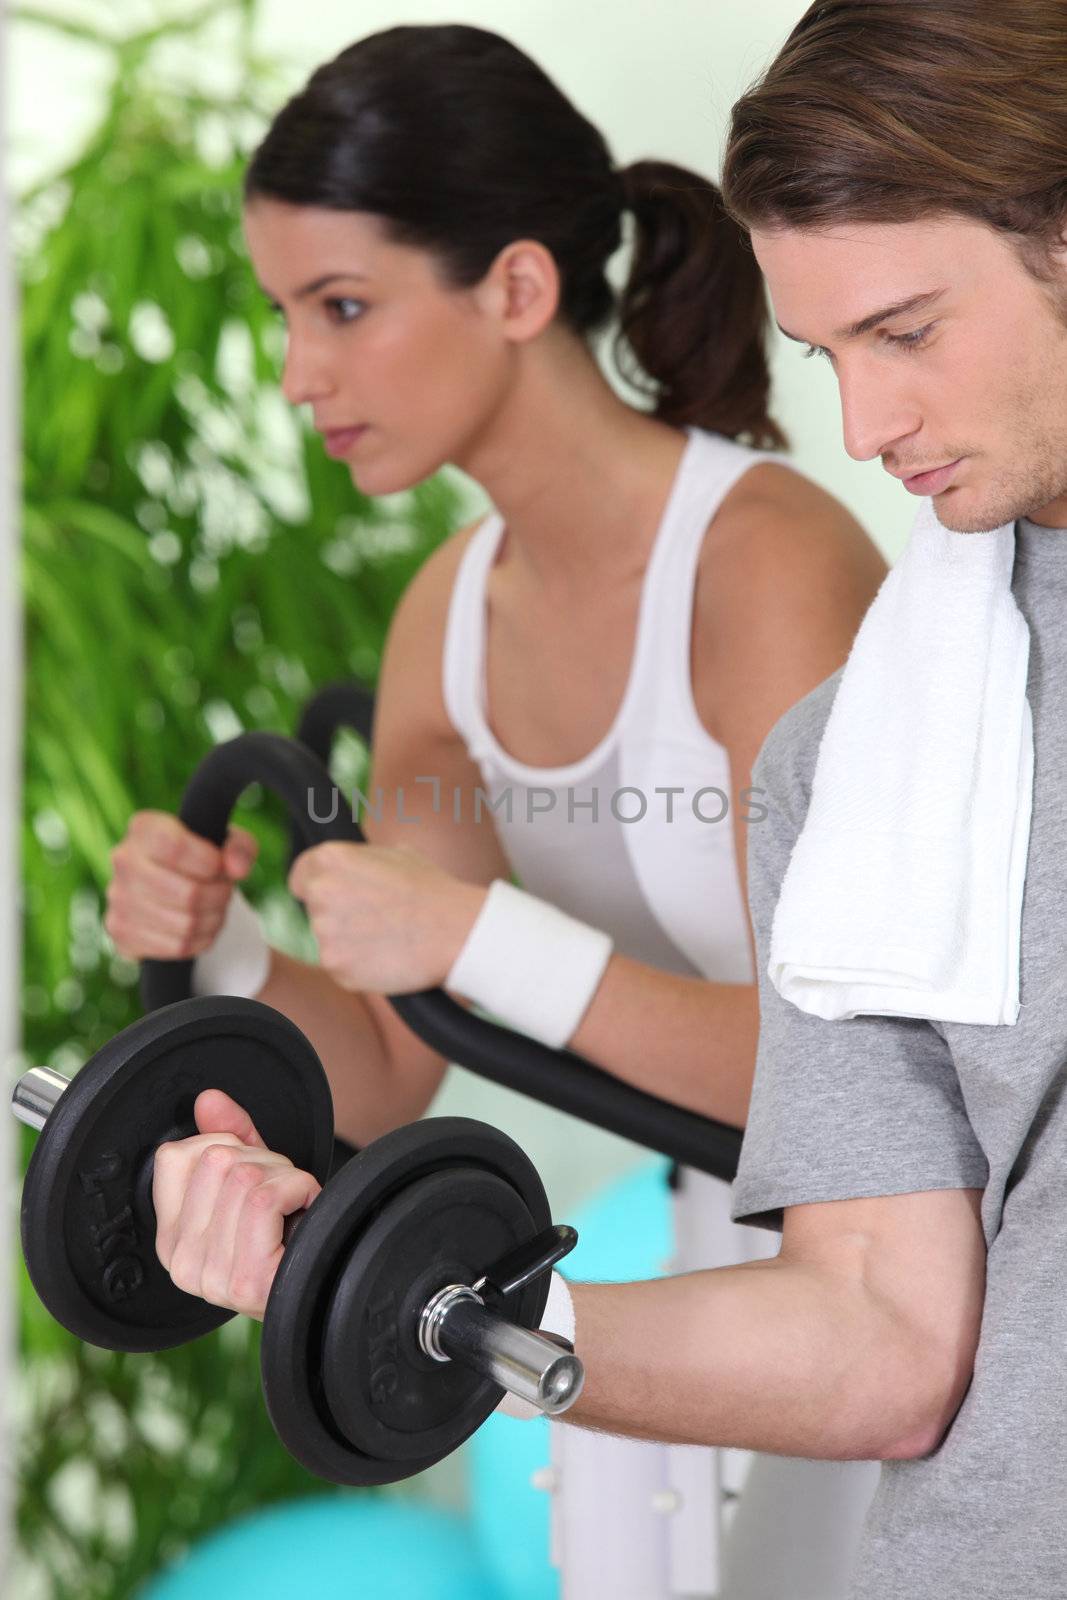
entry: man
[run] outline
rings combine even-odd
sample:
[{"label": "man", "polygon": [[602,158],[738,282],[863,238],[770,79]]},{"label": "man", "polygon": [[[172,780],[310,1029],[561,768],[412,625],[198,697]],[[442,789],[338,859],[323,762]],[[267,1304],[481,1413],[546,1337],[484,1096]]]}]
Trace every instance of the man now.
[{"label": "man", "polygon": [[760,84],[736,105],[723,175],[727,202],[750,231],[781,327],[832,362],[841,392],[846,449],[857,459],[878,458],[961,537],[1016,524],[1011,593],[1030,630],[1027,695],[1033,718],[1033,809],[1018,955],[1022,1012],[1008,1027],[869,1013],[831,1022],[785,1000],[768,977],[772,922],[788,864],[806,822],[819,746],[846,667],[791,709],[765,741],[752,780],[767,793],[768,817],[749,833],[749,896],[758,954],[761,1024],[756,1084],[735,1200],[735,1217],[783,1229],[778,1258],[650,1283],[573,1287],[577,1347],[586,1364],[586,1389],[569,1420],[616,1433],[825,1459],[879,1459],[886,1463],[857,1564],[854,1600],[979,1600],[1008,1593],[1045,1600],[1067,1593],[1067,1157],[1067,916],[1067,821],[1059,801],[1067,774],[1067,644],[1059,618],[1067,587],[1067,16],[1060,0],[829,0],[810,7]]},{"label": "man", "polygon": [[734,1205],[735,1218],[784,1224],[778,1260],[661,1284],[575,1289],[576,1323],[589,1377],[576,1422],[820,1457],[876,1455],[886,1461],[854,1577],[856,1600],[932,1600],[1012,1594],[1043,1600],[1067,1594],[1067,1356],[1067,1106],[1063,1103],[1067,1046],[1067,822],[1061,798],[1067,771],[1067,646],[1061,621],[1067,574],[1067,8],[1050,0],[831,0],[811,6],[760,84],[735,106],[723,173],[727,204],[750,231],[781,329],[831,362],[840,388],[845,446],[856,460],[877,458],[961,537],[1016,524],[1012,595],[1031,632],[1026,692],[1033,718],[1033,806],[1019,948],[1021,1012],[1009,1027],[866,1014],[831,1022],[786,1002],[767,978],[772,919],[789,860],[807,814],[817,753],[844,672],[838,672],[784,716],[766,740],[753,777],[772,800],[767,821],[749,832],[749,893],[760,961],[761,1033],[755,1089]]}]

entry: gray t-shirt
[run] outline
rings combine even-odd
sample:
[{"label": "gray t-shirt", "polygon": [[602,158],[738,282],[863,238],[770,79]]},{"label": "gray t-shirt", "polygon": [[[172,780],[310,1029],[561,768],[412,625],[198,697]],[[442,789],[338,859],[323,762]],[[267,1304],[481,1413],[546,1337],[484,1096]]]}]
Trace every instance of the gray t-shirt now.
[{"label": "gray t-shirt", "polygon": [[958,1187],[984,1189],[982,1216],[988,1251],[986,1300],[973,1380],[956,1418],[938,1449],[922,1460],[885,1463],[862,1543],[852,1600],[1062,1600],[1067,1593],[1067,532],[1018,522],[1012,592],[1032,632],[1027,692],[1033,716],[1035,756],[1033,809],[1021,923],[1020,1016],[1014,1025],[990,1026],[871,1016],[829,1022],[782,1000],[766,973],[774,909],[791,852],[806,817],[818,748],[844,668],[790,709],[767,736],[753,772],[769,815],[749,828],[749,897],[757,948],[761,1020],[755,1087],[733,1203],[734,1219],[779,1228],[783,1206]]}]

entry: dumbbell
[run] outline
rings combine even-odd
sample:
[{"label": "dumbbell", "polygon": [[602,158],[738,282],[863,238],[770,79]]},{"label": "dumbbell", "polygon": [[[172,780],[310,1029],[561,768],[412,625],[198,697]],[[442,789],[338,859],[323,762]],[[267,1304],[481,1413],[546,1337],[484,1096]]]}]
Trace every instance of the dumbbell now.
[{"label": "dumbbell", "polygon": [[[506,1388],[556,1415],[580,1393],[583,1369],[572,1351],[535,1332],[547,1300],[549,1270],[577,1241],[574,1229],[552,1225],[543,1185],[528,1158],[506,1134],[468,1118],[440,1118],[409,1125],[377,1139],[330,1179],[310,1207],[287,1222],[285,1250],[267,1302],[261,1345],[261,1371],[268,1412],[284,1446],[313,1473],[343,1484],[383,1484],[415,1474],[452,1451],[482,1423]],[[196,1133],[192,1105],[202,1088],[221,1087],[248,1111],[266,1143],[323,1182],[331,1153],[332,1111],[327,1080],[311,1044],[288,1019],[259,1002],[229,997],[199,997],[155,1011],[106,1044],[69,1082],[50,1069],[32,1068],[16,1084],[12,1109],[41,1133],[26,1173],[21,1216],[23,1246],[31,1279],[49,1311],[76,1336],[109,1349],[160,1351],[201,1336],[234,1315],[177,1289],[156,1257],[151,1171],[159,1144]]]},{"label": "dumbbell", "polygon": [[528,1157],[507,1134],[470,1118],[427,1118],[377,1138],[337,1172],[299,1220],[272,1285],[265,1312],[261,1353],[263,1388],[272,1423],[289,1452],[321,1478],[352,1485],[385,1484],[416,1474],[452,1452],[481,1425],[507,1389],[555,1416],[568,1408],[580,1394],[584,1370],[571,1349],[536,1332],[547,1300],[550,1268],[573,1248],[578,1234],[567,1225],[552,1226],[543,1184]]},{"label": "dumbbell", "polygon": [[123,1351],[162,1351],[202,1336],[235,1315],[178,1290],[158,1259],[152,1191],[153,1158],[160,1144],[197,1134],[193,1105],[202,1089],[220,1088],[246,1109],[267,1145],[325,1183],[332,1150],[332,1098],[324,1070],[307,1038],[288,1018],[261,1003],[236,997],[205,996],[169,1005],[136,1022],[107,1043],[69,1080],[48,1068],[33,1067],[16,1083],[11,1104],[16,1117],[41,1131],[27,1169],[21,1204],[22,1245],[28,1271],[39,1297],[56,1320],[85,1342]]}]

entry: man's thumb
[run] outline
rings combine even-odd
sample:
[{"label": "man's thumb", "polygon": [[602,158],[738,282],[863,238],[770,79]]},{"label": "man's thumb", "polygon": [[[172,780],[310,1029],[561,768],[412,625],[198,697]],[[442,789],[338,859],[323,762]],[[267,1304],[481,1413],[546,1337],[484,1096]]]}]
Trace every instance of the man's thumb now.
[{"label": "man's thumb", "polygon": [[266,1145],[256,1129],[248,1113],[223,1091],[209,1088],[198,1095],[194,1104],[194,1116],[199,1134],[228,1133],[235,1135],[245,1145],[266,1149]]}]

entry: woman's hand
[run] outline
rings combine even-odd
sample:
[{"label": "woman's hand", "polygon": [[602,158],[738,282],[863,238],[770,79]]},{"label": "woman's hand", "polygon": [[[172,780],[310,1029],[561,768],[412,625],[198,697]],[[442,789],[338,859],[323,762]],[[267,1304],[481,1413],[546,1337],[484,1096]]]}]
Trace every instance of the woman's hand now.
[{"label": "woman's hand", "polygon": [[390,994],[408,993],[441,985],[460,951],[484,901],[486,889],[459,880],[411,848],[330,841],[302,852],[289,875],[289,888],[304,903],[317,940],[321,965],[342,989]]},{"label": "woman's hand", "polygon": [[225,916],[234,883],[247,876],[256,858],[259,843],[247,830],[233,827],[221,849],[193,833],[173,815],[156,811],[140,811],[133,816],[124,837],[111,853],[113,876],[108,888],[105,927],[118,952],[129,959],[187,959],[200,954],[214,942]]},{"label": "woman's hand", "polygon": [[154,1160],[153,1199],[157,1220],[156,1253],[177,1287],[209,1302],[262,1320],[271,1285],[283,1255],[282,1236],[286,1216],[309,1206],[322,1189],[313,1175],[296,1169],[288,1157],[268,1151],[246,1111],[221,1090],[205,1090],[198,1095],[193,1110],[200,1135],[160,1145]]}]

